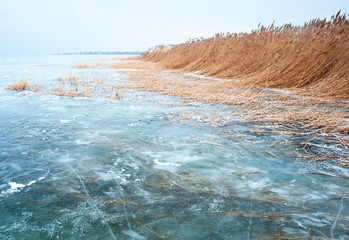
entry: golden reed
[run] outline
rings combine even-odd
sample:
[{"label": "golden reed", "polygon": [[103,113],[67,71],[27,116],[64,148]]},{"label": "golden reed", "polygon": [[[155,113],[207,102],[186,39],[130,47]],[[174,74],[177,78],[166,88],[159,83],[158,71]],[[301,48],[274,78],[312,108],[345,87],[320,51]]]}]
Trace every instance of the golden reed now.
[{"label": "golden reed", "polygon": [[261,26],[250,33],[237,33],[216,34],[213,38],[191,40],[183,44],[168,46],[157,46],[144,55],[140,59],[157,63],[157,65],[167,69],[176,69],[189,72],[197,72],[207,76],[230,79],[226,86],[262,87],[294,90],[301,94],[324,98],[349,100],[349,21],[346,15],[339,12],[328,20],[313,19],[302,26],[293,26],[289,24],[278,27],[272,25],[268,27]]}]

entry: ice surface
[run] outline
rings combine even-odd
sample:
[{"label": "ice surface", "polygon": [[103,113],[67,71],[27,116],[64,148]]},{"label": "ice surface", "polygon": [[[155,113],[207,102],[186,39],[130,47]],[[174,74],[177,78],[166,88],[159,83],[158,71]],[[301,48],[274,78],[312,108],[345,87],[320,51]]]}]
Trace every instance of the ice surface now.
[{"label": "ice surface", "polygon": [[[348,171],[301,161],[294,154],[298,150],[293,136],[285,136],[287,141],[280,143],[280,133],[254,134],[253,129],[262,127],[246,123],[241,119],[229,119],[229,111],[234,110],[227,106],[198,103],[184,104],[174,97],[128,91],[122,100],[113,100],[98,96],[92,99],[22,93],[18,95],[3,89],[0,93],[0,239],[92,239],[124,239],[233,239],[296,238],[303,239],[327,236],[342,239],[348,236],[349,216],[348,198],[349,194]],[[35,64],[48,63],[59,65],[40,66],[40,76],[45,72],[45,82],[52,82],[72,71],[70,67],[74,61],[86,62],[99,59],[77,56],[47,56],[13,60],[10,68],[0,61],[0,83],[5,86],[21,75],[23,70]],[[223,114],[227,125],[213,125],[207,120],[210,113]],[[110,69],[89,69],[89,74],[110,74]],[[76,69],[73,74],[87,74],[83,69]],[[33,81],[41,81],[39,76],[34,76]],[[328,175],[318,173],[328,171]]]},{"label": "ice surface", "polygon": [[122,232],[126,235],[130,237],[131,237],[131,239],[139,240],[143,240],[147,239],[147,238],[143,236],[132,230],[123,230]]}]

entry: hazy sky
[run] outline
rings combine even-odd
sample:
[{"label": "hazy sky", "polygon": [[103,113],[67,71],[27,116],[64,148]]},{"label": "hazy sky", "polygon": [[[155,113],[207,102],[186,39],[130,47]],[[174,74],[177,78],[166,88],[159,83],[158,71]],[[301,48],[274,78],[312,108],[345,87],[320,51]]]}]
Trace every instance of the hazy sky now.
[{"label": "hazy sky", "polygon": [[190,38],[203,37],[210,37],[219,32],[233,32],[250,31],[257,28],[259,22],[268,26],[275,20],[276,25],[281,25],[285,23],[300,25],[313,18],[328,18],[339,10],[349,14],[349,0],[259,0],[231,1],[223,0],[86,0],[0,0],[0,56],[38,54],[61,52],[125,50],[146,50],[156,45],[163,44],[172,44],[184,42]]}]

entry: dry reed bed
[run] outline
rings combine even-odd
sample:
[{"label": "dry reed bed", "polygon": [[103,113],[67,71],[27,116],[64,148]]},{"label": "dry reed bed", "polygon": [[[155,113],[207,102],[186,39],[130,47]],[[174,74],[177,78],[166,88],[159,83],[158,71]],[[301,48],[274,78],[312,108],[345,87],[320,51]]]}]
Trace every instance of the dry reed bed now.
[{"label": "dry reed bed", "polygon": [[269,89],[237,86],[231,86],[228,80],[214,80],[183,74],[177,71],[165,71],[153,68],[152,70],[126,71],[121,73],[127,75],[132,82],[124,84],[122,88],[131,88],[148,91],[160,92],[166,95],[173,95],[192,100],[197,101],[213,103],[219,103],[240,106],[235,109],[236,114],[245,116],[247,121],[266,122],[276,122],[292,124],[298,124],[304,127],[320,129],[326,132],[333,131],[339,131],[346,134],[349,134],[349,102],[323,100],[309,97],[301,96],[286,92],[276,92]]},{"label": "dry reed bed", "polygon": [[196,39],[183,44],[168,47],[162,46],[156,47],[140,58],[147,61],[154,62],[166,69],[176,69],[189,72],[198,72],[207,76],[231,79],[225,86],[238,86],[273,88],[293,90],[297,90],[299,94],[324,98],[349,100],[349,22],[346,15],[339,12],[328,21],[316,19],[306,23],[302,27],[289,24],[279,27],[272,25],[268,27],[262,26],[257,30],[247,33],[234,34],[230,33],[224,34],[219,34],[209,39]]},{"label": "dry reed bed", "polygon": [[30,83],[32,79],[30,78],[26,78],[28,79],[22,79],[10,85],[6,86],[6,88],[11,90],[18,91],[23,91],[28,90],[32,91],[37,92],[40,90],[41,86],[42,85],[36,86],[30,84]]},{"label": "dry reed bed", "polygon": [[24,79],[7,86],[5,88],[16,91],[28,91],[37,92],[41,94],[51,94],[59,96],[74,97],[87,97],[102,96],[107,98],[122,99],[123,93],[121,89],[117,87],[117,85],[111,82],[110,83],[110,79],[101,77],[95,75],[91,75],[84,78],[79,77],[75,75],[70,74],[69,76],[61,77],[57,81],[47,88],[43,89],[41,84],[40,86],[31,85],[30,83],[32,79]]},{"label": "dry reed bed", "polygon": [[45,93],[53,94],[58,96],[79,97],[89,97],[102,96],[107,98],[122,99],[123,93],[121,89],[107,77],[100,77],[97,75],[91,75],[84,78],[78,77],[74,75],[70,75],[70,76],[58,79],[59,83],[51,87],[51,90]]},{"label": "dry reed bed", "polygon": [[142,61],[134,61],[123,58],[116,58],[107,61],[114,61],[111,63],[105,63],[106,60],[103,59],[99,60],[101,62],[93,63],[81,63],[73,64],[73,68],[84,69],[99,68],[120,69],[139,69],[146,70],[155,68],[155,64],[150,64],[146,62]]},{"label": "dry reed bed", "polygon": [[101,62],[96,62],[98,63],[78,63],[73,65],[73,68],[85,69],[92,68],[104,68],[105,66],[105,64]]},{"label": "dry reed bed", "polygon": [[96,81],[93,79],[83,79],[74,75],[71,74],[70,76],[61,78],[58,79],[59,82],[57,86],[53,86],[51,91],[48,93],[52,94],[60,96],[79,97],[90,97],[92,92],[96,87]]},{"label": "dry reed bed", "polygon": [[137,61],[125,59],[117,59],[117,62],[108,65],[107,67],[113,69],[122,69],[141,70],[149,70],[154,69],[156,68],[155,64],[150,63],[143,61]]}]

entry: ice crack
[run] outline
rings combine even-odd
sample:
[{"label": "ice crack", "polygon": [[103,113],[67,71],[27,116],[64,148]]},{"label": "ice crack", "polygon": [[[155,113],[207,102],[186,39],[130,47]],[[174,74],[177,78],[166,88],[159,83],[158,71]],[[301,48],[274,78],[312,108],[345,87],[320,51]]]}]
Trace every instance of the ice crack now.
[{"label": "ice crack", "polygon": [[340,214],[344,206],[343,203],[343,196],[341,199],[341,206],[338,212],[335,220],[331,228],[331,236],[332,240],[334,239],[334,235],[333,232],[335,228]]},{"label": "ice crack", "polygon": [[106,220],[100,209],[97,206],[88,192],[84,183],[81,178],[81,177],[70,165],[66,164],[68,167],[75,175],[78,179],[81,185],[82,186],[85,193],[89,200],[89,204],[92,208],[96,210],[96,211],[100,216],[102,220],[102,222],[108,229],[110,235],[112,239],[117,239],[113,233],[110,226]]}]

